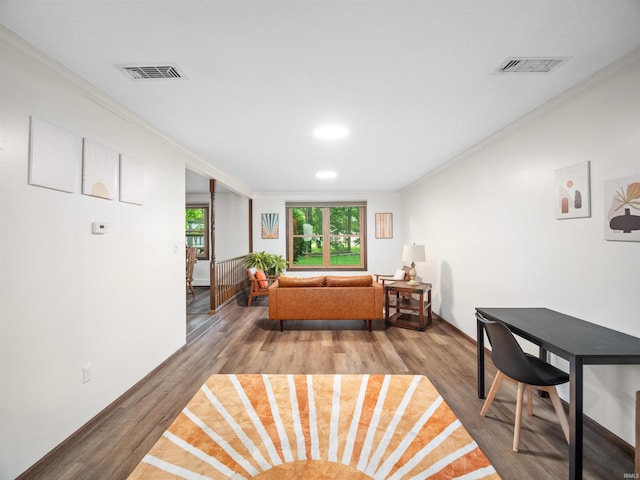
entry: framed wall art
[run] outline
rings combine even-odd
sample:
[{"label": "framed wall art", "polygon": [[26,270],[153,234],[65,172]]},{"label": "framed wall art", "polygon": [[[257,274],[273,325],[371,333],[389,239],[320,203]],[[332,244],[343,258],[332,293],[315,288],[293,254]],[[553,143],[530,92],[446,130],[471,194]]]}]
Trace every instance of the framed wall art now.
[{"label": "framed wall art", "polygon": [[379,239],[388,239],[393,238],[393,213],[375,213],[375,237]]},{"label": "framed wall art", "polygon": [[262,239],[279,239],[279,214],[275,213],[262,213]]},{"label": "framed wall art", "polygon": [[114,151],[94,141],[85,138],[83,145],[83,173],[82,194],[113,200],[117,197],[118,164],[119,155]]},{"label": "framed wall art", "polygon": [[71,193],[75,192],[76,166],[80,164],[81,154],[81,138],[63,129],[38,118],[32,116],[30,122],[30,138],[29,161],[28,184]]},{"label": "framed wall art", "polygon": [[143,163],[121,153],[120,158],[120,201],[139,205],[143,205],[144,183],[144,167]]},{"label": "framed wall art", "polygon": [[585,161],[574,165],[559,169],[555,171],[554,193],[555,197],[555,207],[556,219],[590,217],[590,175],[589,162]]},{"label": "framed wall art", "polygon": [[629,176],[605,181],[604,186],[605,214],[605,239],[617,241],[640,241],[640,176]]}]

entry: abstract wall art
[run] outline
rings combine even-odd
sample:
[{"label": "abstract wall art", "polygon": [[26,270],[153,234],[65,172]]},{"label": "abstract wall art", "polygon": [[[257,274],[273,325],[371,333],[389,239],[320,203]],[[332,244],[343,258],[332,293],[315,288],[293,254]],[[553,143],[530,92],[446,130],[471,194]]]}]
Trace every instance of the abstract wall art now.
[{"label": "abstract wall art", "polygon": [[279,239],[279,214],[275,213],[263,213],[262,216],[262,239]]},{"label": "abstract wall art", "polygon": [[379,239],[389,239],[393,237],[393,213],[375,213],[375,237]]},{"label": "abstract wall art", "polygon": [[119,155],[112,150],[94,141],[85,138],[83,145],[83,173],[82,194],[113,200],[117,197],[118,163]]},{"label": "abstract wall art", "polygon": [[640,241],[640,176],[629,176],[605,181],[604,185],[605,215],[605,239],[617,241]]},{"label": "abstract wall art", "polygon": [[29,172],[28,180],[29,184],[71,193],[75,191],[76,169],[80,162],[81,154],[81,138],[63,129],[38,118],[32,116],[30,126]]},{"label": "abstract wall art", "polygon": [[144,183],[144,167],[143,163],[126,155],[120,154],[120,201],[139,205],[143,205]]},{"label": "abstract wall art", "polygon": [[555,170],[554,194],[555,196],[555,210],[557,219],[571,218],[590,217],[590,175],[589,162],[585,161],[574,165]]}]

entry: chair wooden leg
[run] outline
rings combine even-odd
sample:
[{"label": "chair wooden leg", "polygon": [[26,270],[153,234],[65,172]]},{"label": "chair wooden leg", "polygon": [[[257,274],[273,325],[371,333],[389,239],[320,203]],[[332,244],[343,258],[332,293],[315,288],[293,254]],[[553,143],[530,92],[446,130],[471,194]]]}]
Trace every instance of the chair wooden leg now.
[{"label": "chair wooden leg", "polygon": [[561,402],[557,393],[556,387],[552,386],[545,389],[549,394],[552,404],[556,413],[558,417],[565,436],[566,440],[569,445],[570,439],[569,427],[567,419]]},{"label": "chair wooden leg", "polygon": [[518,382],[516,413],[514,428],[513,449],[514,453],[519,451],[520,432],[521,426],[523,405],[525,386],[522,382]]},{"label": "chair wooden leg", "polygon": [[532,393],[533,389],[529,386],[526,387],[527,395],[527,409],[528,415],[532,416],[533,414],[533,397]]},{"label": "chair wooden leg", "polygon": [[252,298],[253,298],[251,294],[252,293],[249,293],[248,298],[248,305],[246,306],[250,307],[252,304]]},{"label": "chair wooden leg", "polygon": [[481,410],[480,415],[485,416],[488,409],[495,397],[503,381],[507,377],[500,371],[498,371],[494,380],[492,384],[489,392]]}]

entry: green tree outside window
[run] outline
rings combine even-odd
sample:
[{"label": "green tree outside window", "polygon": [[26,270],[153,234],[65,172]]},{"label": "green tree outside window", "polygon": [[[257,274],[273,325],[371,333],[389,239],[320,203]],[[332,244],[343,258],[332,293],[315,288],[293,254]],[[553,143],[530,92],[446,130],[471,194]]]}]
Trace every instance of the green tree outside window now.
[{"label": "green tree outside window", "polygon": [[186,247],[197,247],[197,259],[209,259],[209,209],[208,205],[187,205],[185,212],[185,232],[186,236],[185,243]]},{"label": "green tree outside window", "polygon": [[363,224],[366,217],[366,205],[335,205],[307,204],[302,206],[288,205],[287,210],[288,254],[289,270],[304,269],[343,269],[360,270],[366,268],[366,259],[365,240]]}]

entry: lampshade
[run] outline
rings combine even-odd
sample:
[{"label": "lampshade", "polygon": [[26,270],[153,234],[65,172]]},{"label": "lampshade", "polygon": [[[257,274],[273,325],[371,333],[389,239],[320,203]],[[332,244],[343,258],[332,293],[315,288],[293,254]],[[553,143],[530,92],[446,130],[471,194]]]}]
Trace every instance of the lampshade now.
[{"label": "lampshade", "polygon": [[403,250],[402,256],[402,260],[406,262],[425,262],[425,249],[424,245],[414,245],[404,245]]}]

